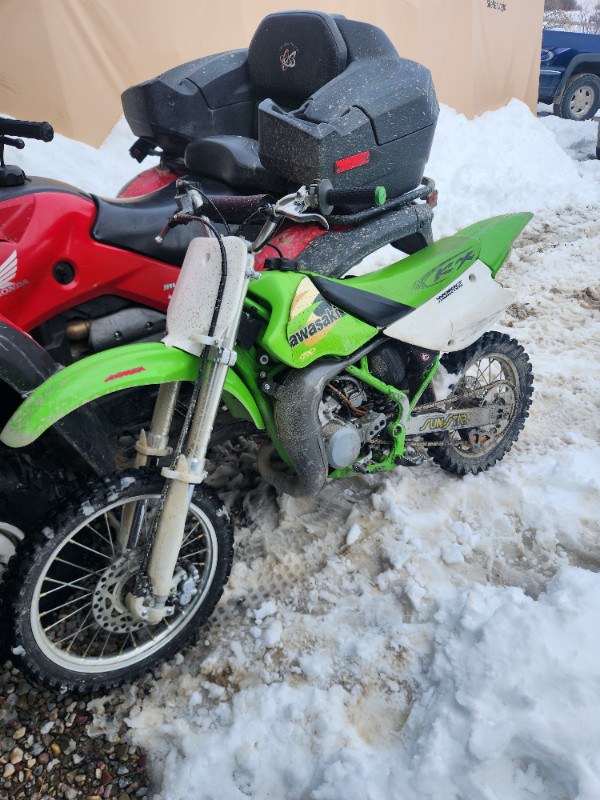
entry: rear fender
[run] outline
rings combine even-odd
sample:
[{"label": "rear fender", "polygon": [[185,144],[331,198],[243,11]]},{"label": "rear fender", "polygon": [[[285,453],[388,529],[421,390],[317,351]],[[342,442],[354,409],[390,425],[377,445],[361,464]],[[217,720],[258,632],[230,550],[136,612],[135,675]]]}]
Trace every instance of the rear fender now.
[{"label": "rear fender", "polygon": [[481,246],[478,258],[489,267],[494,278],[506,259],[514,241],[532,218],[534,214],[527,212],[496,216],[480,221],[458,232],[461,235],[466,235],[479,239]]},{"label": "rear fender", "polygon": [[[21,405],[9,420],[0,435],[0,440],[9,447],[23,447],[37,439],[43,432],[63,418],[95,399],[128,388],[179,381],[195,381],[198,373],[200,358],[160,343],[142,343],[115,348],[86,358],[54,374]],[[264,428],[262,417],[251,393],[239,377],[229,369],[223,393],[238,400],[258,429]]]}]

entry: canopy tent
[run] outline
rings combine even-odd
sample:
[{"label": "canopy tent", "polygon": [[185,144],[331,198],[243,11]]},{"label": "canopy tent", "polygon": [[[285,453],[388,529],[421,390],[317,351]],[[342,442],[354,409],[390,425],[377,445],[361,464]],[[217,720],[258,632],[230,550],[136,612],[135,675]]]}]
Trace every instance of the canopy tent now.
[{"label": "canopy tent", "polygon": [[[123,90],[179,64],[212,53],[247,46],[261,18],[274,11],[299,8],[298,0],[181,0],[167,5],[161,0],[0,0],[0,23],[3,33],[3,56],[0,71],[0,112],[19,118],[49,121],[59,133],[99,146],[121,115],[120,95]],[[544,0],[373,0],[368,4],[354,0],[321,0],[317,9],[372,23],[384,29],[402,56],[416,60],[431,69],[439,100],[470,117],[501,106],[514,96],[536,109]]]}]

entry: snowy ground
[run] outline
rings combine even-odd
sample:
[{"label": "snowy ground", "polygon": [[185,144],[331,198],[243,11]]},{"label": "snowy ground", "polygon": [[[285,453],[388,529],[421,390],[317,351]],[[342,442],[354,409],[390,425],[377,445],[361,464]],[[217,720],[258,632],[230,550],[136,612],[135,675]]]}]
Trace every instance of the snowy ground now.
[{"label": "snowy ground", "polygon": [[[156,800],[240,800],[245,797],[299,800],[529,800],[596,800],[600,795],[600,645],[597,633],[600,614],[600,377],[600,162],[594,159],[597,125],[536,116],[518,101],[471,121],[443,106],[428,170],[441,192],[434,230],[438,238],[492,214],[528,210],[536,212],[500,275],[519,297],[496,328],[517,338],[530,354],[536,381],[531,414],[521,438],[502,463],[484,475],[459,479],[428,463],[383,475],[333,482],[314,501],[278,496],[254,475],[251,450],[241,468],[223,466],[224,497],[231,502],[242,485],[248,487],[237,533],[237,555],[230,583],[213,622],[199,642],[163,668],[150,696],[134,704],[129,716],[132,741],[148,749],[158,781]],[[20,160],[30,171],[51,175],[111,195],[138,169],[125,155],[130,140],[122,122],[99,151],[59,138],[51,145],[28,146]],[[369,268],[390,261],[391,249],[385,248],[370,259]],[[42,164],[52,146],[52,164]]]}]

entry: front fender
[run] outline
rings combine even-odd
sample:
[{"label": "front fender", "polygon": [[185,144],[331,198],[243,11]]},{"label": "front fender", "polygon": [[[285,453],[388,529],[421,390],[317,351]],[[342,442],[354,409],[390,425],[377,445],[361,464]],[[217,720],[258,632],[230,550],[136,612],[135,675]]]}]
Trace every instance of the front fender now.
[{"label": "front fender", "polygon": [[[93,355],[63,369],[53,375],[26,399],[9,420],[0,435],[0,440],[9,447],[23,447],[34,441],[46,430],[68,414],[95,399],[128,388],[179,381],[196,381],[201,358],[160,343],[144,343],[124,346]],[[254,399],[241,379],[229,369],[225,383],[224,392],[238,400],[258,429],[264,428],[262,417]]]}]

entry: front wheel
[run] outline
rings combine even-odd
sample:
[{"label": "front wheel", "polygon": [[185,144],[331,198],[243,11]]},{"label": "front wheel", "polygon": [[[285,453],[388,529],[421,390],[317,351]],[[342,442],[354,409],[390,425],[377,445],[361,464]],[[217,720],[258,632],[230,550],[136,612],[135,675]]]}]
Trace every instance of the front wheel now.
[{"label": "front wheel", "polygon": [[533,378],[531,366],[525,350],[515,340],[504,334],[489,331],[467,349],[445,355],[441,362],[453,381],[451,389],[453,399],[451,407],[453,411],[476,406],[483,407],[493,405],[498,411],[497,419],[493,424],[469,429],[460,429],[444,432],[437,440],[436,444],[428,448],[429,454],[438,465],[448,471],[461,475],[469,473],[476,474],[489,468],[504,457],[518,437],[527,417],[533,394]]},{"label": "front wheel", "polygon": [[[179,552],[173,588],[168,601],[175,613],[152,626],[133,618],[124,599],[131,590],[144,559],[146,538],[151,530],[165,480],[152,471],[143,469],[117,473],[87,488],[38,534],[27,537],[9,564],[3,580],[1,610],[10,634],[13,659],[35,682],[66,691],[84,691],[108,688],[134,679],[178,651],[207,620],[219,600],[230,571],[233,554],[233,532],[225,509],[214,492],[203,485],[196,487],[188,511],[182,546]],[[136,548],[121,554],[116,548],[117,536],[124,509],[135,503],[142,514],[142,532]]]}]

